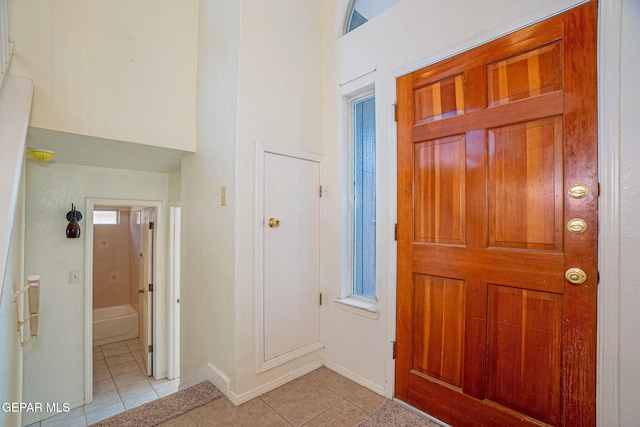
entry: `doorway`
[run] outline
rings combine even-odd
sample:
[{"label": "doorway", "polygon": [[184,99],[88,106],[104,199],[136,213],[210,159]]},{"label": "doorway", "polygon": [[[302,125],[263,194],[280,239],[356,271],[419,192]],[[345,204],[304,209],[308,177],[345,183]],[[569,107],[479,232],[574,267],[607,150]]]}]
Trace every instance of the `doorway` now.
[{"label": "doorway", "polygon": [[[86,335],[85,402],[90,403],[93,398],[94,378],[98,364],[106,362],[98,357],[95,363],[93,354],[94,342],[100,345],[99,350],[107,349],[110,354],[124,351],[123,344],[130,349],[139,366],[140,374],[149,379],[149,384],[156,384],[153,379],[170,378],[166,368],[168,348],[176,342],[170,342],[168,328],[172,328],[172,320],[168,313],[155,310],[159,306],[166,306],[165,290],[169,281],[167,276],[159,273],[166,270],[167,254],[159,249],[166,245],[168,232],[162,225],[163,217],[162,201],[98,199],[87,199],[87,206],[86,249],[86,277],[88,286],[86,294]],[[95,323],[94,299],[99,300],[103,295],[98,295],[101,291],[94,290],[94,282],[104,281],[103,291],[120,300],[118,306],[129,306],[128,310],[134,312],[137,322],[133,338],[125,337],[112,343],[94,341]],[[126,243],[105,231],[104,225],[93,224],[96,215],[117,212],[119,225],[127,230],[120,234],[128,234]],[[101,266],[99,258],[109,247],[126,259],[125,263]],[[115,296],[118,283],[124,290],[119,297]],[[108,340],[119,339],[118,334]]]},{"label": "doorway", "polygon": [[504,425],[595,425],[597,250],[596,30],[597,2],[593,2],[398,79],[398,261],[396,397],[453,425],[493,426]]}]

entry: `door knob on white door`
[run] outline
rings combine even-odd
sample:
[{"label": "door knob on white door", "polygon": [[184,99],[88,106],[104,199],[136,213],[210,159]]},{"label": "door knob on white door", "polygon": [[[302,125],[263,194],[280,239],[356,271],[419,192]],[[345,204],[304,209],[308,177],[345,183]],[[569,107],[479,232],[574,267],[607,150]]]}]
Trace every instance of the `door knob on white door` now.
[{"label": "door knob on white door", "polygon": [[278,219],[274,218],[270,218],[268,221],[268,223],[269,227],[274,228],[276,228],[280,226],[280,222]]}]

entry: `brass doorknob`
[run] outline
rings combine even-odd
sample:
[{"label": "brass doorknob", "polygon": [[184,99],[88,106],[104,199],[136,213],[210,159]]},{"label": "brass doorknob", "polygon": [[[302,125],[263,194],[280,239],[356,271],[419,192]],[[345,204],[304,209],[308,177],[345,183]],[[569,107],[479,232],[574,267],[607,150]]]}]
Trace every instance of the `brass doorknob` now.
[{"label": "brass doorknob", "polygon": [[565,274],[565,278],[570,282],[577,285],[584,283],[586,281],[587,277],[586,273],[581,269],[579,268],[570,268],[566,270]]},{"label": "brass doorknob", "polygon": [[280,222],[278,219],[274,218],[270,218],[268,221],[268,223],[269,227],[274,228],[279,227],[280,223]]}]

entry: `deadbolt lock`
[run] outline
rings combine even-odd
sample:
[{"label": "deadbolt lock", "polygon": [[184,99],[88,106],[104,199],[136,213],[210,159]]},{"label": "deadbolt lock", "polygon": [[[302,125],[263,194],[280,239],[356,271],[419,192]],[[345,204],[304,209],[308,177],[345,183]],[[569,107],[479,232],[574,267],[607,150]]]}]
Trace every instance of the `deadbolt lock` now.
[{"label": "deadbolt lock", "polygon": [[586,185],[581,183],[577,183],[570,186],[568,190],[568,193],[570,197],[576,199],[580,199],[586,197],[589,191],[587,186]]},{"label": "deadbolt lock", "polygon": [[582,269],[578,268],[568,268],[565,273],[565,278],[570,282],[577,285],[582,284],[586,281],[587,277],[586,273]]},{"label": "deadbolt lock", "polygon": [[278,219],[274,218],[270,218],[268,221],[268,223],[269,227],[274,228],[279,227],[280,223],[280,222]]},{"label": "deadbolt lock", "polygon": [[568,231],[578,234],[583,233],[587,230],[587,224],[583,219],[579,218],[573,218],[568,221],[566,226]]}]

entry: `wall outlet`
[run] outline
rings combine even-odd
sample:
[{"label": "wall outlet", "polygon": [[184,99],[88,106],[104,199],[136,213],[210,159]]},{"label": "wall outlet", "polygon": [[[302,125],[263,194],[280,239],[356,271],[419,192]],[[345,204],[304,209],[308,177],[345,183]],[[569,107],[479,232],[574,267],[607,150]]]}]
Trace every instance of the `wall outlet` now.
[{"label": "wall outlet", "polygon": [[81,283],[82,275],[81,270],[74,270],[69,272],[69,283],[73,284],[77,284]]}]

